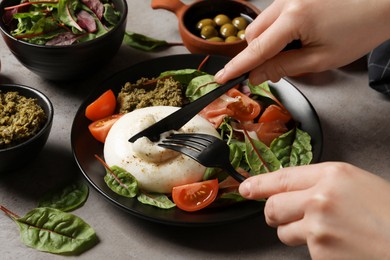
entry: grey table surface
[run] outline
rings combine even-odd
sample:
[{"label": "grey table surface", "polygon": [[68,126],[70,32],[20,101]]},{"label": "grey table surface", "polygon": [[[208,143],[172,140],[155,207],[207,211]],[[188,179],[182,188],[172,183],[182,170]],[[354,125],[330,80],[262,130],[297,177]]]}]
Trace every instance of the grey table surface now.
[{"label": "grey table surface", "polygon": [[[5,259],[167,259],[310,259],[307,247],[287,247],[278,240],[276,230],[267,226],[262,215],[232,224],[212,227],[194,228],[175,227],[153,223],[135,217],[111,204],[91,187],[89,197],[84,206],[73,212],[91,225],[96,231],[100,242],[88,251],[78,256],[60,256],[42,252],[26,247],[20,240],[18,228],[14,222],[4,214],[0,213],[0,258]],[[388,115],[390,108],[390,101],[369,88],[365,60],[364,58],[342,68],[297,78],[289,79],[311,102],[318,114],[323,128],[324,142],[322,161],[343,161],[351,163],[384,177],[390,179],[389,163],[390,153],[390,121]],[[55,113],[52,131],[47,144],[36,160],[27,167],[13,174],[0,175],[0,204],[22,216],[36,206],[36,202],[43,192],[60,183],[82,176],[72,156],[70,137],[71,126],[78,107],[95,86],[114,73],[140,61],[166,55],[188,53],[184,47],[179,46],[151,53],[142,52],[123,45],[113,60],[97,73],[75,82],[59,83],[44,80],[23,67],[11,53],[1,38],[0,43],[0,58],[1,62],[0,83],[15,83],[27,85],[37,88],[49,96],[53,102]],[[128,0],[129,12],[127,30],[144,34],[159,39],[180,42],[176,16],[165,10],[153,10],[150,6],[150,0]],[[271,0],[255,0],[251,2],[262,9],[271,4]],[[193,1],[182,1],[187,4]]]}]

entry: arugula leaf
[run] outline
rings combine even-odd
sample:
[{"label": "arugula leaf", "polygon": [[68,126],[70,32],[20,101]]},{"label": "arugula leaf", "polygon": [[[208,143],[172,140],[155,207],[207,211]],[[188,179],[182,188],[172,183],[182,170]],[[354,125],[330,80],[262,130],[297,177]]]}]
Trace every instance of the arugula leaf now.
[{"label": "arugula leaf", "polygon": [[172,208],[176,206],[176,204],[171,201],[165,194],[153,193],[146,193],[142,192],[137,196],[137,200],[144,204],[145,204],[153,206],[164,209],[167,209]]},{"label": "arugula leaf", "polygon": [[104,180],[110,189],[116,193],[122,196],[131,198],[135,197],[138,193],[138,183],[135,177],[125,170],[117,166],[113,166],[109,168],[111,169],[106,169],[106,174],[104,178]]},{"label": "arugula leaf", "polygon": [[277,138],[271,143],[270,148],[276,156],[280,161],[283,167],[306,165],[310,163],[313,157],[312,150],[311,142],[311,138],[309,134],[302,130],[296,127],[292,129],[286,133],[282,135]]},{"label": "arugula leaf", "polygon": [[73,183],[64,187],[46,193],[39,199],[38,203],[38,207],[46,207],[55,208],[64,211],[71,211],[79,207],[87,200],[89,192],[88,186],[82,181],[77,182]]}]

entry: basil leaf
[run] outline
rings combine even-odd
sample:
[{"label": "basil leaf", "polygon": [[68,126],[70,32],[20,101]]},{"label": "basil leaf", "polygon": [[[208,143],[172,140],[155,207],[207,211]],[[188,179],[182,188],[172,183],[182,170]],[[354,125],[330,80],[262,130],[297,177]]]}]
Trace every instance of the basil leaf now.
[{"label": "basil leaf", "polygon": [[246,153],[245,151],[246,160],[250,168],[253,175],[257,175],[263,173],[271,172],[280,169],[281,165],[278,159],[272,151],[265,144],[258,140],[253,139],[249,140],[250,139],[245,135],[245,141]]},{"label": "basil leaf", "polygon": [[207,75],[203,75],[193,78],[188,85],[186,91],[186,96],[191,102],[195,100],[213,90],[220,86],[218,85],[220,84],[215,83],[213,75],[205,74]]},{"label": "basil leaf", "polygon": [[311,138],[309,134],[299,128],[295,128],[282,135],[277,138],[271,143],[270,148],[279,160],[283,167],[295,166],[311,164],[310,163],[313,157],[312,150],[311,142]]},{"label": "basil leaf", "polygon": [[51,208],[36,208],[27,213],[24,217],[17,218],[11,215],[10,216],[17,224],[19,226],[22,242],[28,246],[38,250],[53,253],[62,254],[66,253],[79,254],[87,250],[97,243],[97,237],[95,231],[85,222],[80,218],[72,214]]},{"label": "basil leaf", "polygon": [[140,34],[132,32],[125,32],[123,42],[127,45],[134,48],[145,51],[152,51],[160,47],[165,47],[169,46],[169,43],[163,40],[159,40]]},{"label": "basil leaf", "polygon": [[71,211],[77,208],[83,204],[87,200],[89,192],[89,188],[84,182],[78,181],[80,182],[73,183],[62,188],[58,190],[49,191],[43,195],[38,202],[38,207],[46,207],[55,208],[64,211]]},{"label": "basil leaf", "polygon": [[151,193],[144,193],[142,192],[137,196],[137,200],[142,203],[145,204],[154,206],[160,208],[164,209],[168,209],[172,208],[176,206],[165,194]]},{"label": "basil leaf", "polygon": [[111,169],[106,171],[106,176],[105,174],[104,180],[110,189],[116,193],[122,196],[131,198],[135,197],[138,193],[138,183],[134,176],[133,177],[130,173],[123,169],[117,166],[113,166],[109,168]]}]

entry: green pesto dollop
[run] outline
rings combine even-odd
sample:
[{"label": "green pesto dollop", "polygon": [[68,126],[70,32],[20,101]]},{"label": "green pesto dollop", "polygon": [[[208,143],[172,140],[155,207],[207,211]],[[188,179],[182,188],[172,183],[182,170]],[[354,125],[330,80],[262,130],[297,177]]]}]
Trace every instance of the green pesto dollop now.
[{"label": "green pesto dollop", "polygon": [[0,92],[0,148],[5,148],[16,145],[29,139],[35,135],[41,130],[47,119],[47,117],[43,109],[37,104],[37,100],[32,98],[28,98],[19,94],[18,92]]},{"label": "green pesto dollop", "polygon": [[179,81],[177,81],[171,77],[166,77],[168,78],[154,79],[141,78],[134,84],[127,82],[118,95],[119,113],[127,113],[137,109],[152,106],[174,106],[179,107],[183,106],[184,100],[184,95],[182,87]]}]

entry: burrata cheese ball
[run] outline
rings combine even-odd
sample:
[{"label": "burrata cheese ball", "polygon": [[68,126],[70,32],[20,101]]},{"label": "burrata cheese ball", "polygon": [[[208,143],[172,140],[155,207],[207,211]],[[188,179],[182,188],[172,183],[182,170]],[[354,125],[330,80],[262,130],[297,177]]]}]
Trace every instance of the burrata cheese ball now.
[{"label": "burrata cheese ball", "polygon": [[[189,157],[180,153],[159,146],[145,137],[141,137],[133,143],[128,141],[131,137],[172,113],[179,109],[178,107],[162,106],[154,106],[135,110],[122,116],[112,127],[107,136],[104,146],[104,157],[106,162],[110,167],[115,166],[123,168],[135,177],[139,184],[141,189],[149,192],[166,193],[171,193],[173,187],[191,183],[201,181],[205,171],[205,167]],[[176,132],[183,133],[203,133],[213,135],[219,137],[219,134],[211,123],[202,117],[197,115]]]}]

